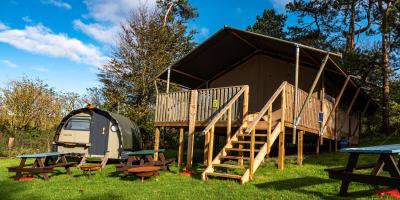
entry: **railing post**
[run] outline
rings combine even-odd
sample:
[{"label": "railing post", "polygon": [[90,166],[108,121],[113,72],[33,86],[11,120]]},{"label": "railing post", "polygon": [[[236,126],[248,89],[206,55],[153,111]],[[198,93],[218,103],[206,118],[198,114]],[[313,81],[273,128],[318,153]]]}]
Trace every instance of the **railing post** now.
[{"label": "railing post", "polygon": [[209,145],[210,137],[210,133],[208,130],[206,133],[205,131],[205,136],[204,151],[203,158],[204,156],[203,161],[204,165],[208,165],[208,157]]},{"label": "railing post", "polygon": [[190,101],[189,114],[189,119],[188,138],[187,157],[187,163],[189,168],[191,168],[192,164],[193,157],[194,143],[194,135],[196,123],[197,102],[198,92],[197,90],[196,90],[192,90],[191,93]]},{"label": "railing post", "polygon": [[249,97],[249,86],[243,86],[247,88],[244,90],[243,97],[244,98],[243,101],[243,124],[245,124],[246,129],[248,124],[248,122],[247,117],[248,119],[248,113]]},{"label": "railing post", "polygon": [[231,123],[232,117],[232,106],[230,106],[227,113],[227,134],[226,138],[227,136],[227,142],[225,143],[229,144],[231,141],[231,127],[232,121]]},{"label": "railing post", "polygon": [[255,128],[254,127],[252,131],[251,132],[250,152],[250,156],[249,167],[249,173],[250,171],[249,176],[250,180],[253,180],[253,175],[254,163],[254,159],[255,143]]},{"label": "railing post", "polygon": [[279,141],[278,160],[278,169],[283,170],[284,168],[285,150],[285,121],[286,103],[286,95],[285,90],[286,92],[286,86],[285,86],[282,91],[281,106],[282,115],[281,118],[281,132],[279,135]]},{"label": "railing post", "polygon": [[271,148],[271,142],[272,126],[272,104],[271,104],[268,109],[268,124],[267,141],[267,151],[266,158],[269,159],[269,155]]},{"label": "railing post", "polygon": [[212,165],[213,155],[213,150],[214,136],[214,132],[215,126],[212,126],[210,133],[209,140],[208,156],[207,161],[208,159],[207,166],[208,166]]}]

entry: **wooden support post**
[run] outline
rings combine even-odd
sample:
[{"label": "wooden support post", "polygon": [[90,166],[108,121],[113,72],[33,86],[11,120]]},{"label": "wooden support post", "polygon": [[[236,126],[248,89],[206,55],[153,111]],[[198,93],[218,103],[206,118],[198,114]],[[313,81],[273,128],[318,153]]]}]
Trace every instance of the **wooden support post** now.
[{"label": "wooden support post", "polygon": [[187,157],[187,164],[190,169],[192,166],[193,157],[194,143],[194,136],[196,119],[197,105],[198,91],[196,90],[192,90],[191,93],[190,103],[189,112],[189,119],[188,138]]},{"label": "wooden support post", "polygon": [[298,91],[298,85],[299,67],[299,53],[300,49],[298,44],[296,44],[296,53],[295,70],[295,78],[294,95],[294,99],[293,116],[293,134],[292,143],[295,144],[296,142],[296,135],[297,129],[296,131],[297,126],[296,119],[297,115]]},{"label": "wooden support post", "polygon": [[159,148],[160,132],[160,128],[158,127],[156,127],[154,141],[154,149],[155,151],[153,159],[156,161],[158,160],[158,152]]},{"label": "wooden support post", "polygon": [[184,142],[184,128],[182,127],[180,127],[179,143],[178,156],[178,174],[180,173],[180,169],[183,158],[183,154]]},{"label": "wooden support post", "polygon": [[167,82],[166,93],[169,93],[170,83],[170,76],[171,68],[170,66],[167,70]]},{"label": "wooden support post", "polygon": [[268,109],[268,124],[267,141],[267,150],[266,159],[269,159],[269,155],[271,150],[271,142],[272,126],[272,103]]},{"label": "wooden support post", "polygon": [[231,134],[232,128],[231,130],[232,120],[232,106],[230,106],[227,113],[227,139],[226,143],[229,144],[231,140],[231,136],[232,138]]},{"label": "wooden support post", "polygon": [[208,157],[207,166],[213,165],[212,164],[213,156],[213,152],[214,136],[214,132],[215,126],[213,126],[210,131],[209,146],[208,153]]},{"label": "wooden support post", "polygon": [[[320,100],[320,112],[325,113],[324,108],[325,92],[324,76],[324,72],[322,75],[321,81],[321,85]],[[323,140],[322,133],[323,132],[319,131],[320,141],[320,145],[323,145]],[[320,129],[321,131],[323,127],[323,119],[322,122],[318,125],[320,125]]]},{"label": "wooden support post", "polygon": [[248,125],[248,114],[249,98],[249,87],[247,86],[243,94],[243,124],[245,124],[246,129]]},{"label": "wooden support post", "polygon": [[299,131],[297,135],[298,135],[297,148],[298,146],[297,154],[298,152],[297,164],[301,166],[302,166],[303,158],[303,137],[304,131]]},{"label": "wooden support post", "polygon": [[206,165],[207,167],[208,163],[208,157],[209,145],[210,137],[210,133],[209,131],[205,133],[205,139],[204,148],[203,161],[204,165]]},{"label": "wooden support post", "polygon": [[301,107],[301,108],[298,113],[296,117],[296,121],[294,121],[294,125],[297,125],[300,120],[300,117],[306,105],[309,101],[312,95],[324,69],[328,60],[329,56],[329,54],[327,54],[323,60],[318,72],[310,89],[304,102]]},{"label": "wooden support post", "polygon": [[281,107],[282,112],[281,121],[281,132],[279,135],[279,142],[278,159],[278,169],[282,170],[284,169],[285,151],[285,121],[286,103],[286,87],[284,87],[282,91],[281,101]]},{"label": "wooden support post", "polygon": [[255,128],[251,131],[251,135],[250,150],[250,154],[249,169],[249,173],[250,171],[249,176],[250,180],[253,180],[254,163],[254,158],[255,142]]},{"label": "wooden support post", "polygon": [[316,156],[319,156],[320,150],[320,145],[321,141],[320,143],[321,138],[320,140],[321,136],[318,136],[316,144]]},{"label": "wooden support post", "polygon": [[[248,114],[249,96],[249,89],[247,86],[243,94],[243,121],[242,123],[246,129],[248,126]],[[239,162],[240,166],[243,166],[243,159],[239,159]],[[239,157],[243,157],[243,151],[239,151]],[[243,144],[239,144],[238,148],[241,149],[243,149]],[[244,130],[239,130],[241,134],[245,133],[244,132]],[[244,139],[244,137],[242,135],[241,137],[240,139]]]}]

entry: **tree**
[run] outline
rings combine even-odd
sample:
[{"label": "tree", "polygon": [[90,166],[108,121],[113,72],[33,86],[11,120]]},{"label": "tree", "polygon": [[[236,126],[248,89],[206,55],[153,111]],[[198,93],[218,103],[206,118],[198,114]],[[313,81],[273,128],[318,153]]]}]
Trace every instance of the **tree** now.
[{"label": "tree", "polygon": [[61,104],[56,93],[40,80],[33,80],[24,78],[21,80],[17,80],[9,82],[6,87],[1,89],[2,94],[0,112],[0,123],[6,131],[9,136],[19,139],[20,145],[22,147],[29,147],[31,148],[45,145],[49,151],[52,138],[53,131],[60,121],[62,117]]},{"label": "tree", "polygon": [[368,31],[369,31],[372,23],[371,16],[373,1],[371,0],[339,0],[327,1],[313,0],[309,1],[300,0],[288,3],[286,7],[290,13],[298,15],[298,25],[288,28],[293,30],[291,36],[295,39],[297,34],[301,34],[299,38],[304,38],[304,35],[314,36],[315,39],[320,40],[318,37],[322,35],[324,40],[322,44],[331,44],[330,48],[342,49],[343,46],[344,48],[343,52],[352,52],[355,48],[355,38]]},{"label": "tree", "polygon": [[257,33],[274,37],[284,39],[286,38],[286,33],[284,30],[287,18],[288,17],[284,14],[277,14],[274,9],[265,9],[262,15],[256,17],[256,22],[252,25],[247,27],[247,30],[250,31]]},{"label": "tree", "polygon": [[[169,7],[166,1],[158,2],[158,7],[154,9],[143,6],[133,11],[131,16],[121,25],[122,31],[120,35],[118,44],[109,62],[104,67],[99,75],[100,80],[103,85],[103,93],[105,100],[105,108],[125,115],[136,121],[143,133],[143,137],[148,138],[153,134],[153,112],[155,97],[154,77],[191,50],[195,44],[192,42],[194,31],[188,31],[187,22],[194,15],[183,11],[180,6],[173,6],[171,14],[167,18],[167,22],[164,26],[164,20],[166,11]],[[190,9],[190,5],[185,1],[177,1],[183,6],[191,12],[195,9]]]},{"label": "tree", "polygon": [[390,130],[390,76],[391,72],[390,61],[390,43],[395,41],[391,41],[389,37],[392,32],[394,28],[392,23],[399,20],[394,19],[398,14],[398,10],[395,5],[397,1],[393,0],[377,0],[377,18],[378,18],[381,37],[381,52],[382,58],[381,62],[382,72],[382,107],[383,105],[382,114],[382,120],[383,125],[382,130],[384,133],[388,134]]}]

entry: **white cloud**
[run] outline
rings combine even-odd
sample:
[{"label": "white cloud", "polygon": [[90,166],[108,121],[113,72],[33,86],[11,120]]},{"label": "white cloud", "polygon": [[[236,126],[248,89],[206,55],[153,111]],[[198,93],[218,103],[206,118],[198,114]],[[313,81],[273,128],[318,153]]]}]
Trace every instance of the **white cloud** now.
[{"label": "white cloud", "polygon": [[89,36],[101,42],[102,42],[113,45],[116,41],[116,37],[118,34],[119,30],[119,26],[114,26],[108,27],[104,25],[97,23],[86,24],[84,23],[80,20],[74,20],[73,24],[75,28],[80,30]]},{"label": "white cloud", "polygon": [[204,37],[208,37],[209,35],[209,29],[205,27],[203,27],[202,29],[201,27],[199,34],[200,32],[200,35]]},{"label": "white cloud", "polygon": [[109,44],[114,44],[118,35],[120,29],[120,25],[129,15],[132,11],[136,9],[142,5],[146,5],[150,8],[156,6],[156,0],[86,0],[85,3],[89,12],[84,17],[92,19],[95,21],[92,23],[85,23],[78,19],[73,21],[74,27],[80,30],[89,36],[101,42]]},{"label": "white cloud", "polygon": [[49,71],[50,70],[46,67],[42,66],[39,66],[31,68],[36,71],[41,72],[48,73]]},{"label": "white cloud", "polygon": [[3,30],[9,29],[9,27],[0,21],[0,31]]},{"label": "white cloud", "polygon": [[61,0],[45,0],[41,2],[44,2],[42,3],[49,4],[54,5],[54,6],[66,9],[68,10],[72,8],[72,6],[70,4],[66,3]]},{"label": "white cloud", "polygon": [[8,66],[9,67],[13,68],[17,68],[18,66],[18,65],[8,60],[4,59],[3,59],[1,60],[0,61],[0,62]]},{"label": "white cloud", "polygon": [[26,16],[22,17],[22,20],[27,23],[31,23],[32,21],[32,20],[29,16]]},{"label": "white cloud", "polygon": [[0,42],[6,43],[23,50],[34,53],[55,57],[66,58],[79,63],[83,63],[99,67],[104,63],[106,59],[98,49],[93,45],[84,43],[74,38],[70,38],[64,34],[55,34],[48,28],[40,24],[33,26],[27,26],[23,29],[11,29],[3,31],[0,31]]},{"label": "white cloud", "polygon": [[272,2],[273,7],[279,11],[284,12],[285,10],[285,8],[286,4],[287,4],[293,0],[270,0],[271,4]]}]

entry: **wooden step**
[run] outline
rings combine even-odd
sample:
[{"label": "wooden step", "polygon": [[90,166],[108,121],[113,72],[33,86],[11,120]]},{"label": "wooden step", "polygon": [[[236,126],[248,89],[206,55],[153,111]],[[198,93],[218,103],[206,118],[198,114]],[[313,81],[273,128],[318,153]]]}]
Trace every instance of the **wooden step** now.
[{"label": "wooden step", "polygon": [[[232,143],[239,144],[249,144],[252,142],[250,141],[231,141]],[[264,144],[267,142],[265,141],[255,141],[255,144]]]},{"label": "wooden step", "polygon": [[[267,134],[255,134],[255,137],[266,137],[269,135]],[[238,138],[240,136],[249,136],[250,138],[251,134],[237,134]]]},{"label": "wooden step", "polygon": [[239,179],[239,180],[243,177],[239,175],[228,174],[224,173],[218,173],[214,172],[212,173],[206,173],[206,176],[222,177],[224,178]]},{"label": "wooden step", "polygon": [[234,169],[244,169],[244,166],[236,165],[222,164],[212,164],[214,168],[215,167],[225,168]]},{"label": "wooden step", "polygon": [[238,160],[242,158],[244,160],[250,160],[250,158],[248,157],[234,156],[220,156],[220,159],[225,159]]},{"label": "wooden step", "polygon": [[[250,149],[246,149],[242,148],[244,149],[236,148],[225,148],[226,151],[239,151],[246,152],[250,152]],[[254,152],[259,152],[259,149],[255,149]]]}]

